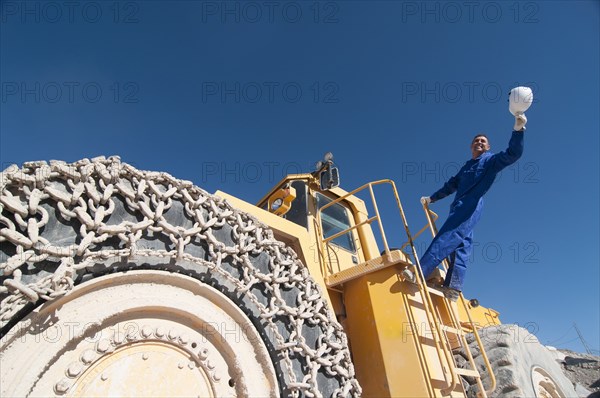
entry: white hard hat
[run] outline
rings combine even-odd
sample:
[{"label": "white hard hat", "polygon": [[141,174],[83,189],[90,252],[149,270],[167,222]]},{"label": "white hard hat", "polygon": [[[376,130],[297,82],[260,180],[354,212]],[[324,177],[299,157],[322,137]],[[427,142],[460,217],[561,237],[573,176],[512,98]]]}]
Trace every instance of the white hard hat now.
[{"label": "white hard hat", "polygon": [[528,87],[524,87],[520,86],[512,89],[509,94],[509,110],[511,114],[515,115],[518,113],[524,113],[531,105],[533,101],[533,95],[532,90]]}]

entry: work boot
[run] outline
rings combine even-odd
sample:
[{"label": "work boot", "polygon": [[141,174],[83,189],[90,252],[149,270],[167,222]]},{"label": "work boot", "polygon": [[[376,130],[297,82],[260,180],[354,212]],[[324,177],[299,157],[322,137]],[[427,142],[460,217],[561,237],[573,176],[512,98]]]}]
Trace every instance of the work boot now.
[{"label": "work boot", "polygon": [[443,286],[439,288],[444,294],[444,296],[449,300],[453,302],[457,301],[459,297],[461,292],[458,290],[449,287]]},{"label": "work boot", "polygon": [[402,270],[400,274],[401,274],[404,280],[414,284],[416,283],[416,279],[414,273],[408,269],[406,268]]},{"label": "work boot", "polygon": [[435,286],[439,286],[443,285],[446,275],[446,271],[441,270],[441,269],[436,267],[427,277],[427,282],[428,282]]}]

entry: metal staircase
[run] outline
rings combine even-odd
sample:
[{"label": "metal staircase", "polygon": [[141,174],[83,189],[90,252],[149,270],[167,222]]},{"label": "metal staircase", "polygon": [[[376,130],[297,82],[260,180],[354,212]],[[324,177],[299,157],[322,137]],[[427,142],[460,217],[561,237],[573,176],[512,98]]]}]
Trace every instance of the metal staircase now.
[{"label": "metal staircase", "polygon": [[[494,374],[477,329],[471,317],[469,307],[466,300],[461,292],[456,304],[448,300],[442,300],[448,311],[449,319],[448,325],[443,325],[445,339],[448,340],[448,335],[451,334],[458,337],[458,348],[462,348],[462,352],[465,353],[470,369],[458,367],[454,358],[450,367],[453,373],[460,376],[471,377],[475,379],[479,390],[478,396],[484,398],[496,388],[496,382]],[[490,378],[490,387],[486,390],[483,385],[481,379],[481,375],[477,369],[468,343],[466,339],[466,329],[473,333]],[[426,202],[423,206],[428,223],[428,225],[433,237],[437,235],[438,231],[435,221],[439,218],[437,214],[430,209]],[[430,298],[435,289],[428,287],[422,273],[419,264],[419,270],[418,274],[421,279],[421,285],[427,287],[427,292]],[[457,306],[459,305],[463,306],[467,319],[461,322]],[[446,273],[448,269],[448,263],[445,258],[441,264]],[[440,319],[439,307],[436,312],[437,318]]]},{"label": "metal staircase", "polygon": [[[330,241],[365,224],[378,223],[384,248],[382,255],[325,277],[327,287],[336,290],[345,283],[370,273],[389,267],[396,267],[401,270],[410,268],[417,278],[414,282],[416,300],[404,298],[414,330],[414,339],[423,368],[430,365],[427,360],[433,347],[443,374],[443,386],[437,390],[444,397],[462,397],[466,396],[460,376],[474,379],[479,389],[478,396],[484,398],[495,389],[496,381],[475,324],[471,318],[468,302],[461,293],[456,303],[447,299],[442,291],[433,286],[428,285],[420,268],[419,259],[414,242],[415,238],[427,228],[426,226],[414,236],[410,232],[404,211],[402,207],[396,187],[392,180],[382,180],[369,183],[321,207],[317,213],[317,225],[321,225],[320,214],[326,208],[342,201],[349,196],[365,189],[369,189],[375,215],[351,227],[321,241],[320,253],[325,253],[325,249]],[[410,246],[413,261],[412,264],[402,250],[390,250],[385,234],[373,189],[374,185],[391,184],[396,202],[408,240],[402,248]],[[481,379],[481,375],[477,369],[466,338],[467,333],[473,333],[490,377],[490,386],[486,392]],[[429,228],[434,236],[438,232],[435,223],[437,215],[424,205]],[[458,348],[465,354],[469,369],[458,365],[452,352]],[[424,311],[426,318],[427,329],[417,327]],[[463,307],[468,319],[461,320],[459,316],[458,305]],[[436,389],[431,388],[433,395],[437,397]],[[425,374],[433,374],[428,369]],[[433,386],[435,380],[429,380]],[[323,261],[327,261],[323,255]]]}]

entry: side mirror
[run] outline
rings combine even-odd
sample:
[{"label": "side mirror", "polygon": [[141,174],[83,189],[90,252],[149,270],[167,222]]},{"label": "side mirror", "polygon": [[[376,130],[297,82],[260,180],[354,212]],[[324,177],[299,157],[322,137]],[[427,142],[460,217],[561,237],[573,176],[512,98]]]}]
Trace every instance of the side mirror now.
[{"label": "side mirror", "polygon": [[320,186],[321,190],[327,190],[338,187],[340,183],[339,172],[337,167],[333,167],[329,166],[320,173]]}]

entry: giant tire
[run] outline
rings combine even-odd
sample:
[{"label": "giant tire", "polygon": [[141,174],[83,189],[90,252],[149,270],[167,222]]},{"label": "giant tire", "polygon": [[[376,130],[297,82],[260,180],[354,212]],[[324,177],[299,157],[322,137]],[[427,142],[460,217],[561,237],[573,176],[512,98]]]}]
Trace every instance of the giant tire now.
[{"label": "giant tire", "polygon": [[[361,391],[355,378],[345,334],[333,317],[318,287],[294,252],[274,238],[270,230],[252,217],[233,208],[225,201],[209,194],[187,181],[178,180],[165,173],[140,171],[114,157],[67,163],[58,161],[26,163],[22,168],[11,166],[2,173],[0,180],[0,235],[1,251],[0,306],[2,396],[18,391],[48,395],[70,396],[81,390],[79,381],[101,360],[114,367],[126,354],[148,360],[150,354],[189,357],[191,369],[194,365],[216,396],[225,390],[215,390],[217,383],[230,383],[231,395],[246,395],[253,375],[235,368],[251,366],[264,370],[266,383],[274,372],[276,391],[269,395],[294,396],[359,396]],[[214,369],[207,365],[196,339],[225,339],[238,332],[225,328],[225,333],[215,334],[215,328],[193,330],[195,325],[211,325],[213,309],[195,313],[177,297],[187,294],[201,296],[208,308],[231,307],[225,316],[248,340],[260,335],[253,363],[237,363],[242,359],[247,362],[250,356],[236,356],[249,347],[212,343],[211,350],[220,350],[224,375],[213,378]],[[85,314],[67,308],[82,308],[79,303],[95,300],[102,305],[97,292],[120,285],[96,317],[75,331],[73,323]],[[67,338],[39,349],[49,351],[44,355],[29,357],[18,352],[35,352],[43,332],[60,323],[61,310],[65,313]],[[52,392],[39,389],[56,370],[48,360],[56,362],[69,355],[75,358],[62,371],[62,378],[52,381]],[[125,322],[134,322],[138,333],[125,339],[113,337],[115,332]],[[85,346],[104,330],[112,330],[93,356]],[[135,298],[150,291],[147,304],[137,303]],[[23,384],[17,388],[11,381],[21,372]],[[181,338],[178,327],[197,336]],[[261,352],[267,353],[270,365],[261,364]]]},{"label": "giant tire", "polygon": [[[527,330],[516,325],[509,325],[488,326],[479,332],[483,345],[496,378],[496,388],[487,396],[501,398],[541,398],[578,397],[573,385],[563,373],[559,364],[547,348],[540,344],[537,338]],[[467,337],[477,368],[482,376],[482,381],[485,388],[489,389],[491,382],[480,351],[472,334]],[[465,380],[467,387],[467,395],[472,398],[476,398],[478,390],[474,379]],[[466,364],[464,352],[458,351],[458,363]]]}]

